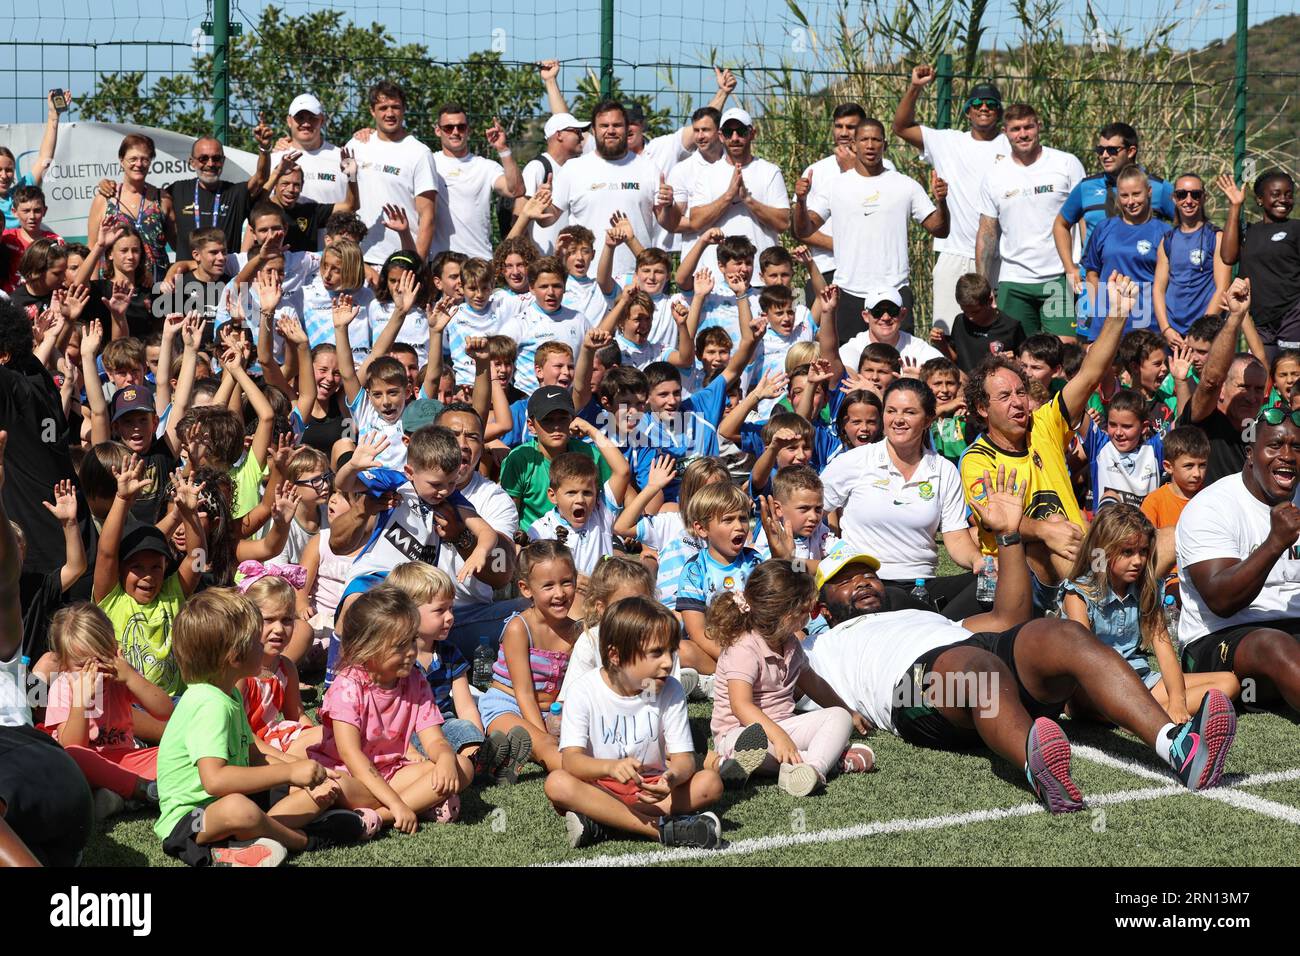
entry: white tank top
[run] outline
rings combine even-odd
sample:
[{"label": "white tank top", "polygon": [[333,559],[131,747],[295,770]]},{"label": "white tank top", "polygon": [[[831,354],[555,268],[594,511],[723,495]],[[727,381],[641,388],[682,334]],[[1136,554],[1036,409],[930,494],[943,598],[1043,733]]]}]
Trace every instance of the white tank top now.
[{"label": "white tank top", "polygon": [[325,615],[332,621],[336,611],[352,561],[351,557],[335,555],[330,545],[330,529],[323,527],[319,533],[319,565],[316,578],[314,603],[318,616]]}]

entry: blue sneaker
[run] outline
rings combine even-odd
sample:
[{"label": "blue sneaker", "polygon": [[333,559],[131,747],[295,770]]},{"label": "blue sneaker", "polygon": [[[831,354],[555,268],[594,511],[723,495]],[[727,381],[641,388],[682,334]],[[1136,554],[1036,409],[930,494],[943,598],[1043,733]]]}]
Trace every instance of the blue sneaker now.
[{"label": "blue sneaker", "polygon": [[1237,718],[1230,701],[1221,691],[1214,689],[1206,694],[1198,711],[1190,721],[1177,728],[1170,749],[1170,762],[1181,782],[1191,790],[1197,791],[1214,787],[1221,777],[1227,754],[1235,737]]},{"label": "blue sneaker", "polygon": [[1044,716],[1034,721],[1028,738],[1026,774],[1037,797],[1052,814],[1078,812],[1084,806],[1081,792],[1070,776],[1071,751],[1069,742],[1059,725]]}]

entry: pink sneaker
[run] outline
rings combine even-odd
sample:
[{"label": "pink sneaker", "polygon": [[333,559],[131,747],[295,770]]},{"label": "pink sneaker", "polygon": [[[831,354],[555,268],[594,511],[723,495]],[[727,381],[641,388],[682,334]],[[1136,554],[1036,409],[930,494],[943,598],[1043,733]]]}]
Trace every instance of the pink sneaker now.
[{"label": "pink sneaker", "polygon": [[848,747],[842,755],[839,768],[841,773],[865,773],[873,770],[875,765],[874,754],[870,747],[862,744],[853,744]]},{"label": "pink sneaker", "polygon": [[377,811],[371,808],[361,808],[356,811],[361,818],[364,828],[362,839],[367,840],[372,839],[379,834],[383,826],[382,820]]},{"label": "pink sneaker", "polygon": [[435,806],[422,811],[419,815],[419,819],[438,823],[452,823],[458,819],[461,805],[459,795],[453,794]]}]

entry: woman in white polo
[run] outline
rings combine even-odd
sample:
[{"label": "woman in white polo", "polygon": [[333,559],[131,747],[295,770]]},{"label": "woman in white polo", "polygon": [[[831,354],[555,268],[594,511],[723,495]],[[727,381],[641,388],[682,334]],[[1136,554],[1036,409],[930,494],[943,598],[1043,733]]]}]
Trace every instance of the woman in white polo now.
[{"label": "woman in white polo", "polygon": [[975,577],[973,573],[936,578],[938,559],[936,533],[941,533],[946,551],[963,568],[973,568],[980,552],[970,533],[960,476],[955,466],[929,447],[928,434],[936,413],[936,399],[928,387],[917,379],[903,378],[892,382],[884,392],[883,440],[843,452],[828,465],[822,474],[826,512],[838,511],[838,533],[842,539],[863,552],[881,556],[880,577],[885,583],[911,590],[917,579],[925,579],[927,591],[946,616],[958,619],[980,611],[974,600]]}]

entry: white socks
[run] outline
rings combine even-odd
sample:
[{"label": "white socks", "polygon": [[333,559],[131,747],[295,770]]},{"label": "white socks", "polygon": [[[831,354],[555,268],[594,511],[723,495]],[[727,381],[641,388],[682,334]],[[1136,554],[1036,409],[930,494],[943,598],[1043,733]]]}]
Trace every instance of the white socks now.
[{"label": "white socks", "polygon": [[1158,731],[1154,746],[1155,751],[1159,757],[1167,762],[1172,768],[1171,745],[1176,725],[1172,723],[1167,723]]}]

